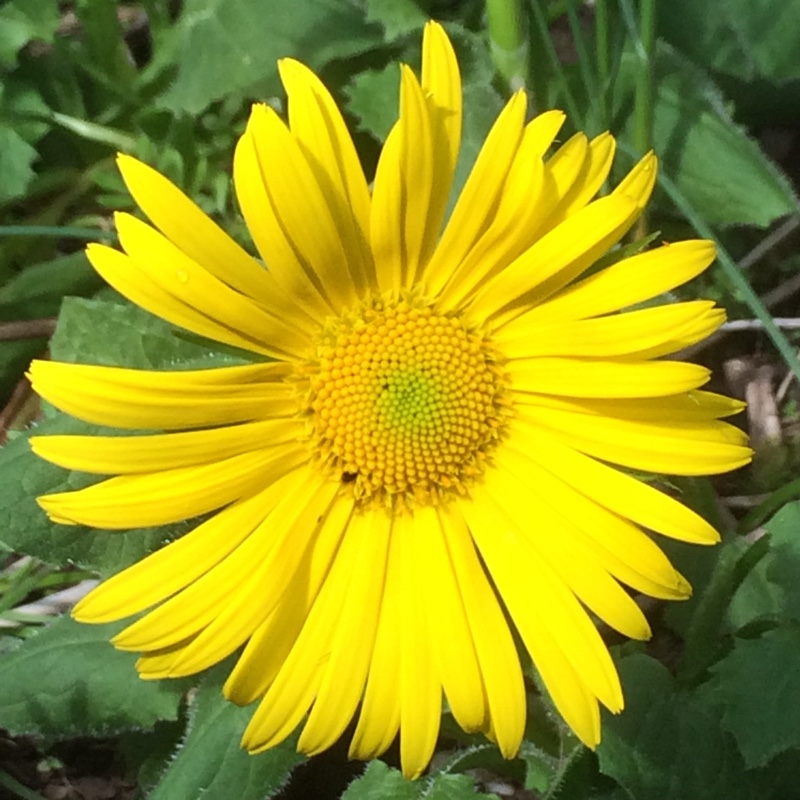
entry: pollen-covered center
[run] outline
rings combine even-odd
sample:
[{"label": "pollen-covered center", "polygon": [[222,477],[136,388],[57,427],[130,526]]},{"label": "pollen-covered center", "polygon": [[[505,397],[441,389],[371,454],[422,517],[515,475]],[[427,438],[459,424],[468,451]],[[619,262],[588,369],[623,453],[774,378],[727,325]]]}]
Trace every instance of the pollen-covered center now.
[{"label": "pollen-covered center", "polygon": [[385,495],[411,494],[421,501],[434,501],[445,489],[462,487],[465,480],[481,472],[481,463],[498,437],[502,419],[502,378],[490,347],[479,334],[466,328],[458,319],[437,314],[428,307],[404,301],[388,307],[377,303],[353,317],[337,321],[323,336],[311,382],[312,439],[319,457],[346,483],[351,483],[358,499]]}]

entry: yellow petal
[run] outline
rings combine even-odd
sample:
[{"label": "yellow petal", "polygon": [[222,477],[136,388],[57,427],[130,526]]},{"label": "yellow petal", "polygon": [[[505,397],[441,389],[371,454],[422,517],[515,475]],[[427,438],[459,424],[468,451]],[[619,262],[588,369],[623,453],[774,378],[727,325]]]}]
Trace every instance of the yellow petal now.
[{"label": "yellow petal", "polygon": [[425,589],[419,567],[419,551],[414,545],[413,518],[401,514],[394,521],[393,536],[399,536],[400,583],[399,602],[403,610],[400,621],[400,668],[398,689],[400,696],[400,752],[402,772],[406,778],[417,778],[427,766],[433,754],[439,731],[441,712],[441,682],[438,678],[429,645],[430,630],[422,599]]},{"label": "yellow petal", "polygon": [[353,511],[353,500],[339,496],[325,516],[312,545],[308,547],[297,573],[305,579],[290,582],[277,608],[250,638],[223,688],[226,698],[240,705],[247,705],[264,695],[276,677],[302,629],[308,614],[328,573]]},{"label": "yellow petal", "polygon": [[116,635],[112,641],[121,650],[155,652],[169,648],[173,650],[173,660],[180,656],[183,647],[218,616],[221,607],[241,590],[242,576],[249,573],[253,564],[258,564],[266,557],[274,546],[275,534],[271,526],[262,524],[283,498],[308,485],[308,469],[298,469],[289,472],[257,494],[261,513],[254,521],[248,512],[247,526],[249,531],[240,544],[182,590]]},{"label": "yellow petal", "polygon": [[368,245],[370,198],[368,186],[354,145],[338,107],[323,83],[310,69],[296,60],[287,58],[279,61],[279,71],[289,99],[289,121],[291,131],[303,149],[324,193],[349,256],[348,264],[359,291],[375,287],[375,276]]},{"label": "yellow petal", "polygon": [[655,297],[686,282],[704,271],[715,259],[715,247],[712,242],[704,240],[689,240],[658,248],[623,260],[575,284],[528,312],[529,319],[541,322],[562,321],[588,318],[611,312]]},{"label": "yellow petal", "polygon": [[347,534],[361,540],[358,557],[331,643],[330,653],[315,702],[298,742],[298,750],[313,755],[335,743],[350,722],[361,698],[374,646],[385,577],[391,521],[380,508],[354,516]]},{"label": "yellow petal", "polygon": [[399,633],[405,611],[401,604],[400,589],[401,574],[400,559],[401,540],[392,529],[389,540],[385,582],[373,652],[359,718],[349,750],[349,757],[363,759],[375,758],[387,750],[394,739],[400,726],[400,694],[398,690],[400,675],[401,646]]},{"label": "yellow petal", "polygon": [[570,531],[575,543],[612,575],[636,590],[662,599],[681,600],[690,596],[691,590],[685,579],[676,572],[662,552],[647,535],[627,520],[611,512],[585,495],[567,479],[562,480],[547,469],[548,453],[521,453],[511,448],[505,448],[497,457],[502,459],[503,466],[522,480],[536,487],[536,492],[547,498],[572,524]]},{"label": "yellow petal", "polygon": [[401,83],[400,118],[382,151],[376,172],[373,194],[370,240],[381,288],[398,292],[401,287],[410,288],[420,266],[429,258],[438,236],[441,214],[437,220],[430,214],[434,179],[434,152],[429,108],[417,79],[408,67],[401,66]]},{"label": "yellow petal", "polygon": [[41,457],[64,468],[97,474],[132,474],[170,469],[212,462],[252,450],[297,440],[303,432],[302,423],[291,420],[281,419],[196,431],[134,437],[62,435],[34,436],[30,440],[32,450]]},{"label": "yellow petal", "polygon": [[481,669],[492,730],[498,747],[505,758],[513,758],[518,751],[524,732],[527,701],[518,653],[503,612],[476,553],[474,544],[462,515],[458,511],[457,504],[446,504],[437,509],[452,565],[458,583]]},{"label": "yellow petal", "polygon": [[[239,205],[250,233],[271,275],[285,297],[290,299],[298,311],[298,323],[302,329],[316,331],[320,323],[332,310],[310,273],[281,224],[262,175],[262,165],[256,148],[252,122],[257,109],[254,109],[250,124],[238,142],[234,154],[233,166],[234,184]],[[263,168],[269,168],[270,161]]]},{"label": "yellow petal", "polygon": [[182,429],[229,424],[257,419],[291,416],[296,413],[295,388],[280,382],[292,369],[284,363],[259,364],[199,370],[173,371],[155,371],[43,361],[33,361],[29,371],[29,377],[35,390],[46,400],[62,410],[87,422],[129,429]]},{"label": "yellow petal", "polygon": [[246,496],[271,482],[308,459],[308,451],[293,444],[240,454],[211,464],[173,469],[139,475],[128,475],[111,478],[78,491],[40,496],[37,501],[54,521],[66,524],[80,524],[109,529],[128,529],[165,524],[195,517]]},{"label": "yellow petal", "polygon": [[547,469],[566,483],[580,489],[580,492],[611,511],[659,533],[681,540],[701,544],[713,544],[719,541],[719,535],[708,522],[682,504],[650,486],[578,452],[561,442],[557,436],[529,426],[517,425],[509,433],[508,446],[520,453],[525,451],[547,453]]},{"label": "yellow petal", "polygon": [[518,91],[509,101],[495,122],[484,143],[452,213],[434,255],[425,269],[422,280],[427,292],[432,296],[438,295],[457,267],[491,223],[508,174],[523,136],[526,101],[524,93]]},{"label": "yellow petal", "polygon": [[572,216],[541,239],[485,285],[470,303],[469,312],[482,318],[494,315],[509,306],[523,306],[512,313],[512,317],[541,301],[585,270],[623,236],[629,227],[631,218],[635,208],[629,199],[608,197],[599,199]]},{"label": "yellow petal", "polygon": [[119,154],[117,163],[127,187],[136,202],[157,228],[191,260],[199,264],[223,282],[270,309],[274,315],[275,286],[272,278],[260,264],[248,254],[192,201],[165,177],[149,166],[130,156]]},{"label": "yellow petal", "polygon": [[510,361],[506,369],[516,391],[541,393],[574,397],[620,398],[653,397],[676,394],[697,388],[708,381],[710,373],[706,367],[682,362],[663,361],[626,363],[611,360],[607,361],[549,357],[543,357],[534,359]]},{"label": "yellow petal", "polygon": [[[277,229],[274,234],[285,239],[283,246],[291,249],[297,261],[308,277],[319,289],[334,311],[353,305],[358,299],[348,264],[348,253],[333,214],[310,163],[298,142],[274,110],[268,106],[255,105],[248,126],[255,149],[264,187],[270,204],[260,212],[269,217],[274,216]],[[269,268],[275,270],[274,259],[262,251]]]},{"label": "yellow petal", "polygon": [[676,475],[707,475],[730,471],[751,462],[752,452],[746,445],[747,436],[739,429],[720,421],[700,422],[674,422],[670,420],[646,422],[590,415],[528,405],[520,408],[519,418],[527,423],[542,427],[557,435],[562,442],[586,454],[602,460],[640,470]]},{"label": "yellow petal", "polygon": [[240,576],[240,584],[235,593],[218,607],[215,617],[182,651],[171,667],[171,676],[184,676],[202,671],[227,657],[253,634],[275,610],[290,584],[303,578],[297,572],[309,547],[313,546],[314,538],[338,488],[337,482],[317,482],[315,473],[307,471],[305,482],[291,492],[285,494],[261,524],[270,528],[273,543],[268,553]]},{"label": "yellow petal", "polygon": [[161,601],[191,584],[223,560],[243,542],[263,519],[272,488],[268,487],[255,495],[237,502],[222,510],[188,533],[100,584],[73,607],[72,616],[80,622],[105,623],[129,616]]},{"label": "yellow petal", "polygon": [[485,693],[479,665],[463,602],[446,546],[443,532],[435,509],[431,506],[418,508],[414,514],[414,523],[410,530],[417,553],[417,559],[422,576],[423,597],[430,634],[429,647],[433,653],[438,673],[454,718],[465,731],[488,730],[488,710],[485,703]]},{"label": "yellow petal", "polygon": [[595,558],[583,547],[568,509],[561,509],[534,481],[527,479],[526,473],[517,470],[519,463],[507,449],[497,453],[497,469],[490,470],[486,477],[485,488],[496,504],[503,508],[519,533],[537,554],[587,607],[608,624],[627,636],[637,639],[650,638],[650,629],[646,619],[637,605]]},{"label": "yellow petal", "polygon": [[493,339],[507,358],[523,359],[546,355],[562,356],[605,357],[640,354],[675,341],[690,331],[712,329],[724,320],[724,311],[715,308],[712,301],[696,301],[666,305],[587,320],[540,323],[534,315],[522,315],[501,329]]},{"label": "yellow petal", "polygon": [[[91,244],[86,249],[87,258],[101,277],[129,300],[164,320],[206,338],[236,347],[277,358],[304,352],[309,347],[309,339],[301,330],[292,330],[282,322],[268,315],[252,302],[227,287],[197,265],[185,258],[176,248],[172,255],[163,249],[154,251],[154,261],[152,265],[145,253],[141,262],[103,245]],[[229,327],[231,309],[253,311],[255,317],[265,324],[259,331],[257,340],[250,337],[239,326]],[[210,293],[216,297],[219,291],[220,304],[195,306],[197,296],[208,298]],[[159,270],[153,272],[155,264]]]}]

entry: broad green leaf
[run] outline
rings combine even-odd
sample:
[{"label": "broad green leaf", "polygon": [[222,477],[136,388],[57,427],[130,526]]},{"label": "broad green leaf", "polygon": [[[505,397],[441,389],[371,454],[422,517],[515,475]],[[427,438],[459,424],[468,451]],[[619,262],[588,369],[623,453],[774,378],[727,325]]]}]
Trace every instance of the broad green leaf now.
[{"label": "broad green leaf", "polygon": [[714,710],[699,702],[696,696],[677,691],[669,671],[656,660],[642,654],[635,654],[621,661],[619,670],[626,697],[626,709],[617,716],[606,715],[603,721],[603,740],[597,750],[601,772],[617,780],[635,800],[663,800],[667,798],[691,798],[695,800],[748,800],[753,796],[747,783],[744,766],[731,738],[719,726],[719,716]]},{"label": "broad green leaf", "polygon": [[0,122],[0,174],[2,178],[0,182],[0,202],[7,201],[24,195],[35,175],[32,166],[38,157],[37,151],[26,141],[19,134],[16,130],[5,123]]},{"label": "broad green leaf", "polygon": [[709,698],[718,704],[723,726],[734,735],[748,767],[765,766],[773,757],[790,749],[800,749],[800,671],[797,667],[800,654],[800,629],[795,625],[787,626],[767,632],[757,639],[738,639],[731,653],[713,669],[714,677],[708,688]]},{"label": "broad green leaf", "polygon": [[466,775],[446,774],[439,773],[428,778],[415,781],[406,780],[400,771],[390,767],[380,761],[377,760],[370,762],[364,774],[350,785],[342,796],[342,800],[466,800],[477,797],[498,799],[496,795],[477,792],[472,778]]},{"label": "broad green leaf", "polygon": [[293,770],[306,759],[295,751],[296,738],[292,738],[261,754],[250,755],[240,747],[240,739],[253,712],[253,707],[239,707],[225,700],[220,689],[228,665],[222,665],[208,673],[191,701],[186,737],[170,764],[149,796],[149,800],[176,800],[180,798],[202,798],[207,800],[260,800],[273,796],[288,780]]},{"label": "broad green leaf", "polygon": [[379,141],[383,142],[398,118],[400,70],[396,63],[391,63],[382,70],[368,70],[361,73],[354,78],[345,91],[349,99],[348,111],[358,118],[361,128],[371,134]]},{"label": "broad green leaf", "polygon": [[369,763],[363,775],[352,783],[342,796],[341,800],[418,800],[420,795],[418,784],[406,780],[398,770],[391,768],[382,761],[376,760]]},{"label": "broad green leaf", "polygon": [[752,623],[775,623],[782,620],[800,621],[800,585],[797,580],[800,572],[800,502],[794,502],[783,507],[766,525],[768,550],[765,556],[746,577],[732,599],[727,615],[729,630],[736,631]]},{"label": "broad green leaf", "polygon": [[173,110],[196,114],[218,99],[238,93],[253,98],[264,99],[281,93],[276,61],[288,55],[298,58],[315,70],[320,70],[331,61],[359,54],[381,44],[383,39],[379,24],[368,23],[359,5],[346,0],[273,0],[269,4],[259,0],[187,0],[173,33],[177,46],[177,77],[163,98],[164,105]]},{"label": "broad green leaf", "polygon": [[367,0],[367,20],[381,24],[385,32],[386,41],[392,41],[415,30],[421,29],[429,18],[429,14],[421,8],[419,3],[415,0]]},{"label": "broad green leaf", "polygon": [[190,340],[187,335],[156,317],[126,302],[115,302],[103,299],[66,298],[62,307],[57,329],[51,341],[51,354],[54,360],[146,369],[183,369],[219,366],[225,363],[234,363],[230,357],[223,357],[211,350],[210,346]]},{"label": "broad green leaf", "polygon": [[674,0],[667,4],[657,4],[659,33],[693,60],[707,68],[749,81],[759,78],[780,82],[800,78],[800,62],[797,57],[797,34],[800,29],[800,2],[796,0],[731,0],[721,3],[716,0]]},{"label": "broad green leaf", "polygon": [[[707,75],[666,46],[658,48],[654,75],[656,91],[654,107],[653,140],[654,150],[661,160],[661,168],[677,185],[694,207],[701,209],[707,222],[713,225],[747,224],[764,227],[780,217],[797,211],[797,200],[787,180],[744,130],[733,121],[719,92]],[[618,116],[627,117],[623,137],[631,139],[633,81],[640,62],[629,52],[623,60],[616,88]]]},{"label": "broad green leaf", "polygon": [[115,650],[108,642],[122,625],[82,625],[66,617],[56,621],[0,659],[0,725],[15,734],[25,733],[63,738],[82,735],[102,735],[126,730],[152,728],[158,720],[177,720],[183,685],[171,681],[147,682],[139,678],[134,667],[136,655]]},{"label": "broad green leaf", "polygon": [[18,51],[31,40],[51,41],[58,27],[59,21],[59,6],[57,0],[11,0],[0,7],[0,66],[13,65]]}]

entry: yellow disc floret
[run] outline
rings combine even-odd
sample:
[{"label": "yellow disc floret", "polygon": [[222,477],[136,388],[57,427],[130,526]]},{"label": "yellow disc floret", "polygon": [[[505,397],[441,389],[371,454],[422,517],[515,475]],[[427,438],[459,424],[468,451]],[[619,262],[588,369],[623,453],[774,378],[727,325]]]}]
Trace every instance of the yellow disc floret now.
[{"label": "yellow disc floret", "polygon": [[310,404],[313,446],[323,464],[345,483],[350,483],[358,499],[397,497],[403,501],[434,502],[448,489],[463,490],[465,481],[482,472],[482,463],[501,432],[503,413],[503,380],[492,349],[479,333],[469,329],[457,318],[440,315],[424,303],[409,301],[387,304],[375,301],[355,315],[330,324],[323,335],[312,368]]}]

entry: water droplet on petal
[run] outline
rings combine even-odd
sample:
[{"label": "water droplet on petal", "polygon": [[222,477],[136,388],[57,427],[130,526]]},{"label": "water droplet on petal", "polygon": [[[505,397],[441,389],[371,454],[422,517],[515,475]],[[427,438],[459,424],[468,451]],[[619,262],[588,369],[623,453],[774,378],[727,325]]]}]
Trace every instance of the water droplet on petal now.
[{"label": "water droplet on petal", "polygon": [[178,270],[176,274],[178,281],[183,284],[187,284],[189,280],[189,274],[184,270]]}]

